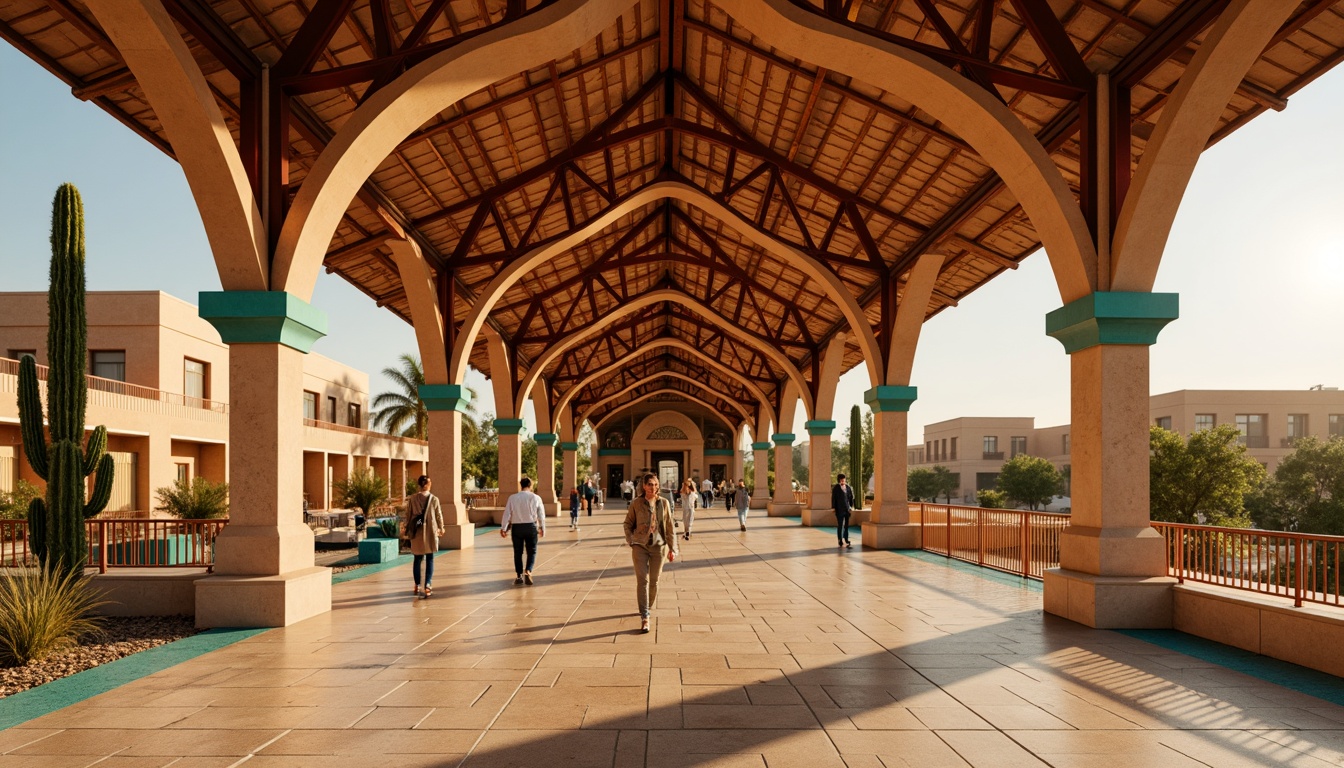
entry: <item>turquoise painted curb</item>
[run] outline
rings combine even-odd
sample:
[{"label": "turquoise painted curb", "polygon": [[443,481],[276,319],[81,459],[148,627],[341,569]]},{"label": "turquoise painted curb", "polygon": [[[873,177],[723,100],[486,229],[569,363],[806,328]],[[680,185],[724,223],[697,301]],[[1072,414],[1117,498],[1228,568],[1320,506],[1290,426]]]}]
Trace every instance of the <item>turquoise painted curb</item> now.
[{"label": "turquoise painted curb", "polygon": [[766,441],[762,442],[753,442],[751,445],[752,449],[759,451],[768,450],[772,447],[772,443]]},{"label": "turquoise painted curb", "polygon": [[789,433],[780,433],[772,435],[772,441],[776,446],[791,445],[796,441],[796,435]]},{"label": "turquoise painted curb", "polygon": [[1046,333],[1061,342],[1068,354],[1099,345],[1153,345],[1164,326],[1179,317],[1179,299],[1176,293],[1097,292],[1078,299],[1046,315]]},{"label": "turquoise painted curb", "polygon": [[912,404],[917,398],[917,387],[906,386],[880,385],[864,392],[864,401],[874,413],[887,412],[908,412]]},{"label": "turquoise painted curb", "polygon": [[467,413],[470,400],[470,389],[462,385],[452,384],[445,384],[435,385],[427,384],[418,386],[418,395],[428,411],[455,411]]},{"label": "turquoise painted curb", "polygon": [[559,438],[558,434],[552,433],[535,433],[534,438],[535,442],[541,446],[555,446],[557,443]]},{"label": "turquoise painted curb", "polygon": [[562,451],[577,451],[580,445],[576,442],[562,442],[558,444]]},{"label": "turquoise painted curb", "polygon": [[733,456],[735,452],[730,449],[704,449],[704,456]]},{"label": "turquoise painted curb", "polygon": [[805,422],[805,426],[810,436],[830,436],[834,431],[837,425],[835,421],[831,420],[810,420]]},{"label": "turquoise painted curb", "polygon": [[295,295],[280,291],[220,291],[200,293],[198,315],[215,327],[224,343],[278,343],[305,353],[309,352],[316,341],[327,333],[327,315]]},{"label": "turquoise painted curb", "polygon": [[123,685],[269,630],[269,627],[243,629],[215,629],[146,650],[7,697],[0,700],[0,730],[7,729],[112,690]]},{"label": "turquoise painted curb", "polygon": [[496,432],[501,435],[517,435],[522,431],[524,424],[521,419],[502,419],[498,418],[493,421]]}]

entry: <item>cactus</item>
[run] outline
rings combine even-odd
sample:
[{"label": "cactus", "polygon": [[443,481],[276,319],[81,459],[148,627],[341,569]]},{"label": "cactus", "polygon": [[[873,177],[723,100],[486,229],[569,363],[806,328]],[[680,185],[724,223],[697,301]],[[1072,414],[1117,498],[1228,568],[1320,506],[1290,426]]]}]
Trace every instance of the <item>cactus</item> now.
[{"label": "cactus", "polygon": [[[47,421],[50,444],[44,431],[36,364],[31,356],[24,356],[20,366],[19,399],[22,440],[29,464],[47,484],[45,501],[35,499],[28,510],[30,544],[45,569],[82,570],[88,554],[84,521],[102,511],[111,496],[114,466],[107,452],[107,433],[105,427],[96,428],[85,444],[84,427],[86,400],[87,321],[85,307],[83,206],[77,188],[67,183],[58,189],[53,204],[51,239],[52,251],[49,295]],[[97,472],[92,497],[85,501],[86,477]]]},{"label": "cactus", "polygon": [[863,437],[859,405],[853,405],[850,412],[849,469],[850,484],[856,488],[857,507],[863,507],[866,490],[866,482],[862,475],[862,447]]}]

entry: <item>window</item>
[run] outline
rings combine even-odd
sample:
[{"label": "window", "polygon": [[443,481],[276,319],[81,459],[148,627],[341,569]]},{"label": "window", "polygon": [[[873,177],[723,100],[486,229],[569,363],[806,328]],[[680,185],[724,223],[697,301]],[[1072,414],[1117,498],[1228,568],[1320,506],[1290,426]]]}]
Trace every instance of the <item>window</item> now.
[{"label": "window", "polygon": [[303,414],[305,419],[312,420],[317,420],[317,394],[309,391],[303,391]]},{"label": "window", "polygon": [[123,382],[126,382],[126,359],[124,350],[91,351],[91,374],[96,377]]},{"label": "window", "polygon": [[32,349],[9,349],[6,356],[9,359],[16,360],[21,360],[22,356],[26,355],[30,355],[36,358],[36,350]]},{"label": "window", "polygon": [[1172,418],[1168,415],[1163,417],[1158,417],[1155,421],[1156,426],[1162,429],[1170,431],[1172,430]]},{"label": "window", "polygon": [[1265,414],[1236,414],[1236,423],[1240,436],[1238,441],[1250,448],[1268,448],[1268,440],[1266,430],[1266,423],[1267,419]]},{"label": "window", "polygon": [[1069,433],[1062,436],[1062,451],[1063,455],[1070,455],[1071,451],[1071,442]]},{"label": "window", "polygon": [[189,398],[193,398],[203,401],[208,399],[208,367],[206,363],[188,358],[184,358],[184,395]]},{"label": "window", "polygon": [[1020,454],[1025,454],[1027,451],[1027,438],[1024,436],[1015,436],[1010,438],[1010,449],[1011,453],[1010,458],[1015,457]]},{"label": "window", "polygon": [[1003,454],[998,449],[997,436],[983,436],[983,452],[982,459],[987,460],[999,460],[1003,458]]},{"label": "window", "polygon": [[1215,414],[1195,414],[1195,431],[1200,431],[1209,430],[1216,426],[1216,421]]},{"label": "window", "polygon": [[348,426],[359,428],[362,428],[360,404],[350,403],[348,409],[348,418],[349,416]]},{"label": "window", "polygon": [[1344,436],[1344,414],[1329,414],[1329,437]]},{"label": "window", "polygon": [[176,479],[183,483],[190,483],[190,465],[186,463],[176,463]]},{"label": "window", "polygon": [[942,439],[940,442],[940,454],[941,460],[946,460],[948,455],[947,439]]},{"label": "window", "polygon": [[327,396],[328,414],[327,421],[333,424],[337,424],[337,407],[336,398],[333,396]]},{"label": "window", "polygon": [[1307,414],[1289,414],[1287,418],[1287,437],[1281,441],[1282,447],[1289,447],[1308,434],[1308,418]]},{"label": "window", "polygon": [[955,461],[957,460],[957,453],[958,449],[957,446],[958,438],[953,436],[950,440],[950,460]]},{"label": "window", "polygon": [[933,449],[934,441],[927,441],[925,449],[925,453],[926,461],[931,462],[936,460]]}]

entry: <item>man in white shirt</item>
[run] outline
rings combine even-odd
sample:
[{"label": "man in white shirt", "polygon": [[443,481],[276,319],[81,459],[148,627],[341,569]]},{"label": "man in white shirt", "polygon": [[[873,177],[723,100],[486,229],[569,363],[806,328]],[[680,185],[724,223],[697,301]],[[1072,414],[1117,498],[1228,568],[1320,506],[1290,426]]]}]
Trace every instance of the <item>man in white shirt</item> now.
[{"label": "man in white shirt", "polygon": [[714,484],[709,478],[705,478],[701,485],[702,506],[706,509],[713,505],[713,492]]},{"label": "man in white shirt", "polygon": [[[501,538],[512,532],[513,556],[516,574],[515,585],[533,585],[532,571],[535,563],[538,540],[545,536],[545,511],[540,497],[531,491],[532,481],[526,476],[519,481],[521,491],[510,496],[506,503],[501,524]],[[522,556],[525,548],[527,554],[525,569]]]}]

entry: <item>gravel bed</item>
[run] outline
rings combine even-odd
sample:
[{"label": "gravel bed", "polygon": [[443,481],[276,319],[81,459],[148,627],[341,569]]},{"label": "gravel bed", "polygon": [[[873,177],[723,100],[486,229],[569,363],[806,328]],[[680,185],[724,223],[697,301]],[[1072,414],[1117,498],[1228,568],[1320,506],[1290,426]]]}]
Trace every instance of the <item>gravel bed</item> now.
[{"label": "gravel bed", "polygon": [[77,648],[17,667],[0,667],[0,698],[157,646],[197,634],[192,617],[184,616],[165,617],[105,617],[103,624],[103,635],[87,638]]}]

